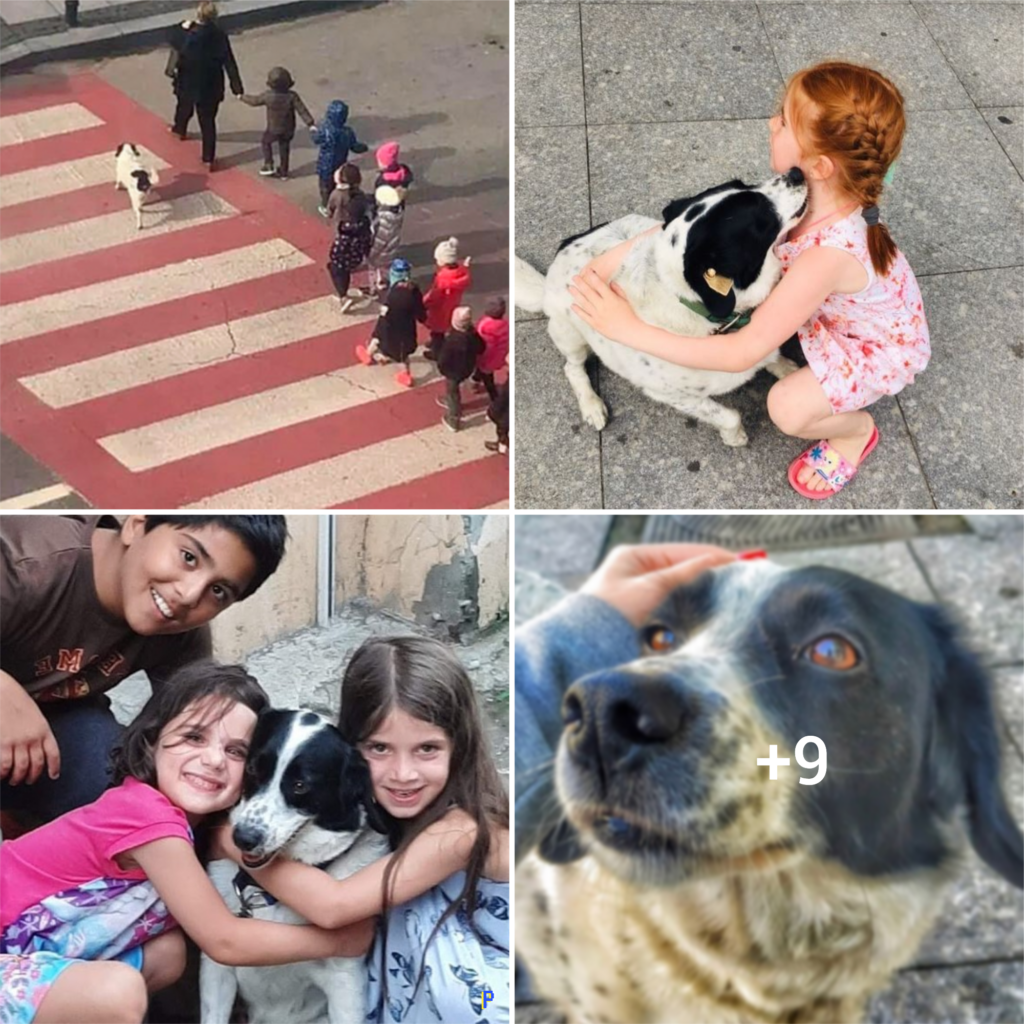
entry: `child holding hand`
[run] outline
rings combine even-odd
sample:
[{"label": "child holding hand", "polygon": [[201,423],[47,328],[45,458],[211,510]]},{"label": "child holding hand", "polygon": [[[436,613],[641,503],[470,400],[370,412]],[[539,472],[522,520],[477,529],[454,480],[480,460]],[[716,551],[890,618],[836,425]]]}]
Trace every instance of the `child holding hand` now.
[{"label": "child holding hand", "polygon": [[847,63],[826,62],[796,73],[789,81],[779,113],[770,120],[771,166],[778,174],[798,165],[810,187],[806,216],[777,248],[784,278],[744,326],[724,343],[721,338],[683,338],[640,321],[620,292],[606,284],[631,242],[622,244],[618,259],[588,266],[570,289],[577,300],[572,310],[602,335],[675,364],[704,369],[734,371],[750,368],[796,332],[809,365],[772,385],[767,404],[769,416],[784,434],[816,441],[789,465],[788,482],[808,500],[827,499],[844,488],[879,441],[879,432],[867,408],[884,395],[896,395],[926,367],[930,356],[929,333],[916,277],[879,218],[878,205],[888,170],[899,155],[905,127],[903,99],[895,85],[876,71]]},{"label": "child holding hand", "polygon": [[[359,749],[369,763],[374,797],[388,824],[395,853],[340,881],[315,867],[279,858],[251,872],[261,886],[322,927],[334,928],[383,913],[370,963],[368,1021],[395,1022],[490,1020],[493,1024],[509,1021],[509,800],[489,752],[473,687],[460,661],[438,640],[413,636],[371,637],[357,649],[344,673],[339,729]],[[224,851],[240,863],[240,856],[223,829],[220,838]]]},{"label": "child holding hand", "polygon": [[[282,67],[275,67],[267,74],[267,90],[257,95],[240,94],[239,99],[250,106],[266,106],[266,129],[262,137],[263,165],[259,172],[263,176],[276,176],[282,179],[289,178],[290,145],[295,133],[297,114],[310,129],[314,126],[314,120],[299,95],[293,89],[294,81],[289,71]],[[276,140],[279,148],[280,162],[275,172],[273,157],[273,145]]]},{"label": "child holding hand", "polygon": [[453,236],[438,243],[434,252],[436,270],[432,284],[424,299],[428,314],[426,325],[431,337],[423,356],[429,360],[436,360],[446,333],[450,326],[454,310],[462,304],[462,297],[471,283],[470,256],[460,263],[458,256],[458,239]]},{"label": "child holding hand", "polygon": [[321,957],[362,955],[372,937],[371,924],[340,932],[235,917],[221,899],[194,851],[192,829],[210,816],[234,806],[240,796],[246,756],[258,713],[269,704],[265,692],[242,668],[199,661],[182,668],[149,699],[113,754],[113,784],[99,799],[0,847],[0,1020],[5,1024],[54,1024],[144,1020],[149,993],[173,983],[185,968],[185,947],[179,926],[214,960],[231,965],[280,964]]}]

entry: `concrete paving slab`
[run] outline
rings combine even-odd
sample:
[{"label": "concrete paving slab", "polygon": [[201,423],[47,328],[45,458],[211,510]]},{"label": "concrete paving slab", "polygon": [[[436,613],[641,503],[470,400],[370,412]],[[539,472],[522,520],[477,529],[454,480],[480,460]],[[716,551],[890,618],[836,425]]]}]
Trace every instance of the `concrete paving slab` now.
[{"label": "concrete paving slab", "polygon": [[515,163],[517,183],[523,182],[527,187],[517,188],[515,218],[517,254],[543,272],[550,265],[561,239],[591,228],[587,159],[587,141],[583,127],[560,127],[556,128],[517,128],[515,135]]},{"label": "concrete paving slab", "polygon": [[982,20],[978,18],[975,5],[970,3],[926,3],[913,4],[915,14],[924,23],[948,62],[976,104],[983,107],[1018,103],[1024,90],[1024,51],[1021,46],[1020,14],[1013,4],[992,4]]},{"label": "concrete paving slab", "polygon": [[[602,507],[600,460],[600,441],[595,431],[581,421],[578,408],[563,371],[563,360],[548,337],[546,322],[517,322],[515,341],[516,360],[515,379],[515,411],[517,427],[515,440],[516,478],[516,507],[565,509]],[[536,404],[547,408],[543,430],[526,429],[520,432],[517,425],[529,420]]]},{"label": "concrete paving slab", "polygon": [[532,515],[515,517],[515,562],[517,568],[537,573],[567,589],[576,589],[597,566],[611,526],[613,517],[609,515]]},{"label": "concrete paving slab", "polygon": [[993,673],[1000,714],[1008,736],[1008,743],[1014,746],[1018,755],[1024,756],[1024,671],[1017,667],[994,669]]},{"label": "concrete paving slab", "polygon": [[[686,417],[667,406],[655,402],[621,378],[602,371],[600,388],[612,416],[602,435],[601,462],[605,508],[689,509],[732,508],[807,510],[809,503],[789,487],[786,473],[789,464],[807,444],[779,433],[765,412],[767,392],[775,379],[762,372],[742,388],[715,400],[739,412],[750,441],[744,448],[727,448],[714,428]],[[933,508],[933,501],[897,402],[887,397],[872,407],[882,441],[854,483],[828,502],[830,511],[861,508],[908,509]]]},{"label": "concrete paving slab", "polygon": [[1003,1024],[1024,1019],[1021,993],[1024,988],[1024,964],[1018,961],[934,970],[905,971],[898,974],[889,988],[870,1003],[867,1020],[872,1024],[903,1024],[907,1022],[940,1020],[947,1024]]},{"label": "concrete paving slab", "polygon": [[896,166],[893,185],[887,189],[880,209],[882,217],[919,278],[945,272],[1018,266],[1021,258],[1020,240],[1024,218],[1020,178],[981,114],[975,110],[921,111],[910,117],[902,154]]},{"label": "concrete paving slab", "polygon": [[541,5],[518,5],[515,17],[516,44],[523,54],[516,62],[516,93],[529,98],[527,102],[516,102],[515,117],[517,126],[535,126],[581,124],[584,119],[583,74],[580,47],[580,11],[576,3],[554,3]]},{"label": "concrete paving slab", "polygon": [[638,8],[628,5],[589,5],[581,9],[587,121],[590,125],[615,122],[700,121],[731,117],[768,117],[778,102],[783,83],[754,3],[714,4],[650,4],[638,18]]},{"label": "concrete paving slab", "polygon": [[987,123],[1019,174],[1024,175],[1024,106],[986,108],[981,111]]},{"label": "concrete paving slab", "polygon": [[1021,448],[1021,426],[1024,421],[1024,346],[1021,335],[1021,286],[1019,269],[996,269],[921,279],[922,294],[931,332],[932,358],[928,369],[898,397],[938,508],[1017,509],[1024,507],[1024,467],[1018,454]]},{"label": "concrete paving slab", "polygon": [[934,590],[956,613],[967,629],[968,638],[987,663],[995,665],[1020,664],[1024,659],[1024,596],[1021,591],[1021,582],[1024,575],[1024,546],[1017,531],[1013,529],[990,540],[969,535],[913,539],[910,543]]},{"label": "concrete paving slab", "polygon": [[821,60],[838,59],[878,67],[890,75],[904,96],[909,111],[971,107],[970,97],[917,13],[916,6],[908,3],[842,4],[842,15],[838,17],[836,3],[763,4],[759,9],[781,71],[786,77]]}]

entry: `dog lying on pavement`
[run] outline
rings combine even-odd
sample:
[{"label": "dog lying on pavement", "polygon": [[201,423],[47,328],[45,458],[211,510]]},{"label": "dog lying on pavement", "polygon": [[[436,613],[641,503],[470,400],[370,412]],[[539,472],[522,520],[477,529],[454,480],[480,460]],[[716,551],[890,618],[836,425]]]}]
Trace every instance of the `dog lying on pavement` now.
[{"label": "dog lying on pavement", "polygon": [[515,304],[523,309],[547,314],[550,338],[566,359],[565,372],[576,395],[584,421],[601,431],[607,422],[607,408],[590,384],[584,365],[591,350],[611,370],[630,381],[651,398],[717,428],[725,445],[740,446],[748,442],[738,413],[715,402],[711,397],[733,391],[763,367],[780,379],[798,367],[776,351],[745,372],[732,373],[681,367],[604,338],[571,312],[573,299],[567,287],[588,262],[627,239],[637,238],[612,280],[623,289],[639,319],[684,336],[705,337],[742,324],[744,315],[764,301],[781,276],[781,265],[772,247],[796,225],[806,210],[807,190],[801,170],[795,168],[756,187],[735,180],[669,204],[663,211],[663,231],[640,235],[659,222],[632,214],[563,241],[545,277],[517,256]]},{"label": "dog lying on pavement", "polygon": [[[243,852],[243,861],[256,869],[280,853],[292,859],[317,865],[337,879],[349,876],[388,852],[388,839],[371,825],[372,793],[369,770],[361,755],[322,717],[308,710],[269,710],[259,715],[248,757],[242,799],[231,814],[234,842]],[[236,992],[240,992],[249,1007],[249,1024],[320,1024],[348,1024],[365,1019],[367,976],[363,959],[336,958],[257,968],[224,966],[203,955],[200,974],[201,1017],[203,1024],[228,1024]],[[261,889],[251,876],[230,861],[220,859],[209,864],[210,878],[234,914],[286,923],[303,923],[305,919]]]},{"label": "dog lying on pavement", "polygon": [[142,207],[148,200],[151,187],[159,183],[159,176],[156,170],[144,166],[139,150],[132,142],[120,143],[116,151],[115,190],[126,189],[136,216],[137,229],[142,229]]},{"label": "dog lying on pavement", "polygon": [[[639,658],[578,679],[563,697],[564,729],[554,769],[564,822],[541,846],[548,863],[531,853],[516,871],[516,942],[539,995],[565,1011],[570,1022],[717,1024],[854,1022],[862,1020],[865,1000],[909,960],[942,908],[944,891],[962,868],[969,843],[997,874],[1020,889],[1024,883],[1022,836],[1001,792],[998,736],[989,679],[940,608],[922,605],[845,572],[819,567],[788,570],[766,561],[719,568],[674,593],[638,632]],[[774,769],[757,761],[784,758]]]}]

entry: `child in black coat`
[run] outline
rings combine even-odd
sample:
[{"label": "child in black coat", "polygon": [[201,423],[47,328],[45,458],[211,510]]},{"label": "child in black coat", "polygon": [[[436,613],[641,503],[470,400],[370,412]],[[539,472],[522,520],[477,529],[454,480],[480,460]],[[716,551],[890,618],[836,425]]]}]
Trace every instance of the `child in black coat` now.
[{"label": "child in black coat", "polygon": [[396,258],[389,267],[389,289],[380,308],[380,313],[368,346],[356,345],[356,357],[365,365],[401,362],[405,367],[394,378],[401,386],[410,387],[414,384],[410,367],[410,359],[417,347],[417,322],[422,323],[427,319],[421,290],[411,279],[411,265],[406,259]]},{"label": "child in black coat", "polygon": [[438,369],[447,381],[447,391],[445,399],[438,399],[438,404],[448,409],[442,421],[449,430],[458,431],[461,425],[461,405],[460,384],[474,373],[477,362],[485,347],[483,342],[473,325],[471,307],[459,306],[452,313],[451,329],[447,334],[437,358]]}]

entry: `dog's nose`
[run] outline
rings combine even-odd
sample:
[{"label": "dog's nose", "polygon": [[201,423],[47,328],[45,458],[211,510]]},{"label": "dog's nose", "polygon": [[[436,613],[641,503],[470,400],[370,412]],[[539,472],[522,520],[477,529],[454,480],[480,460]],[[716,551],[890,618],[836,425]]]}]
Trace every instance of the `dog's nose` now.
[{"label": "dog's nose", "polygon": [[702,712],[700,696],[673,679],[621,671],[597,674],[579,681],[568,690],[563,702],[563,718],[569,752],[582,767],[614,769],[637,767],[669,744],[684,739]]},{"label": "dog's nose", "polygon": [[239,849],[245,852],[249,852],[259,847],[263,839],[261,831],[255,826],[243,824],[239,824],[233,830],[232,837],[235,844]]},{"label": "dog's nose", "polygon": [[798,167],[795,166],[790,169],[786,175],[787,182],[792,185],[796,186],[805,184],[805,178],[802,170]]}]

